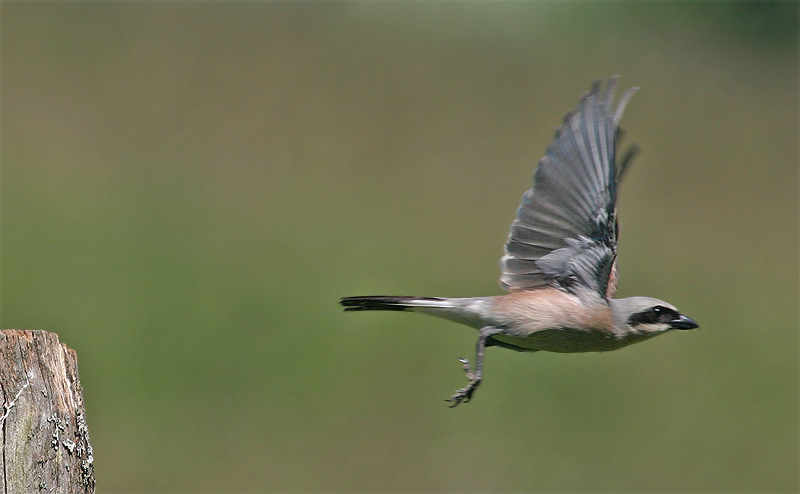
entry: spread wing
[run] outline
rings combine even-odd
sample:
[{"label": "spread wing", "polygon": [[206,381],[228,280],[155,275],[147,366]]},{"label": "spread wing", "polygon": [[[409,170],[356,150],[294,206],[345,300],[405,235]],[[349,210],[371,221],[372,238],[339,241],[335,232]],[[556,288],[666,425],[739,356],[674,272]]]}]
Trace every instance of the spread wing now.
[{"label": "spread wing", "polygon": [[618,77],[613,77],[603,91],[598,80],[580,99],[576,108],[566,115],[546,153],[539,163],[534,176],[534,186],[524,194],[505,247],[505,254],[501,260],[501,286],[512,292],[550,285],[573,293],[588,289],[604,298],[610,298],[616,288],[616,270],[615,266],[617,239],[616,198],[619,179],[636,150],[632,149],[617,167],[615,161],[615,148],[620,135],[619,124],[624,108],[637,88],[629,88],[615,107],[613,101]]}]

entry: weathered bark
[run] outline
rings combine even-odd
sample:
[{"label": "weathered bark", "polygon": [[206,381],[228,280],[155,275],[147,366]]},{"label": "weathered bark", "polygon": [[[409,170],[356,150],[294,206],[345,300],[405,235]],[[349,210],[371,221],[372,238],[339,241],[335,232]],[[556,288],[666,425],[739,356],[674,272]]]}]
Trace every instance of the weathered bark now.
[{"label": "weathered bark", "polygon": [[0,493],[10,494],[46,492],[69,493],[95,493],[93,458],[86,422],[82,388],[79,380],[76,353],[60,343],[57,334],[41,331],[19,330],[2,330],[0,334],[0,398],[3,402],[0,424],[2,447],[0,458]]}]

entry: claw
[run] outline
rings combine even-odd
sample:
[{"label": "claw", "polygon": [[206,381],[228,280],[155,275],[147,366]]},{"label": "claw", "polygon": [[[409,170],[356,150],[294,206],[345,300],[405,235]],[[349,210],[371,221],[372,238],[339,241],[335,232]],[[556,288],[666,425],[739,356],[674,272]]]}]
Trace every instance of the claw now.
[{"label": "claw", "polygon": [[449,408],[452,408],[462,403],[469,402],[474,392],[480,383],[480,379],[477,379],[473,377],[470,377],[470,382],[467,386],[456,391],[456,392],[451,398],[444,400],[453,404]]},{"label": "claw", "polygon": [[469,384],[465,387],[457,390],[450,398],[444,401],[452,403],[451,408],[463,403],[468,402],[481,382],[484,352],[487,340],[491,335],[496,333],[501,330],[492,326],[486,326],[480,330],[480,334],[476,348],[476,364],[472,370],[467,359],[459,358],[459,362],[463,364],[464,371]]}]

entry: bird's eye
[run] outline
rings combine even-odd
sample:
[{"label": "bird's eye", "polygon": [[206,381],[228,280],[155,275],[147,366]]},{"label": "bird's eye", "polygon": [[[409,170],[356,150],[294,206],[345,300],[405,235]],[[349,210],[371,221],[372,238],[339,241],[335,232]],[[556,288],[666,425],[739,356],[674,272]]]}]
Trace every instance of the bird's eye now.
[{"label": "bird's eye", "polygon": [[655,320],[658,322],[668,322],[678,318],[679,314],[675,311],[671,309],[661,306],[657,306],[653,308],[653,312],[655,316]]},{"label": "bird's eye", "polygon": [[632,315],[628,323],[632,325],[642,324],[665,323],[674,320],[680,316],[674,310],[661,306],[656,306],[642,312]]}]

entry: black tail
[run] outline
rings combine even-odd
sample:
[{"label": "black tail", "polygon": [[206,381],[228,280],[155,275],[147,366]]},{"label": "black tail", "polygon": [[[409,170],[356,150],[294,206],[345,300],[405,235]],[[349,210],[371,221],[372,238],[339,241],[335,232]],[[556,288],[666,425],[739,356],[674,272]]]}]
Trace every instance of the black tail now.
[{"label": "black tail", "polygon": [[430,301],[435,300],[443,300],[438,298],[405,296],[360,296],[356,297],[345,297],[340,300],[340,304],[344,306],[346,311],[368,311],[372,310],[389,311],[404,311],[414,306],[413,301],[426,300]]}]

